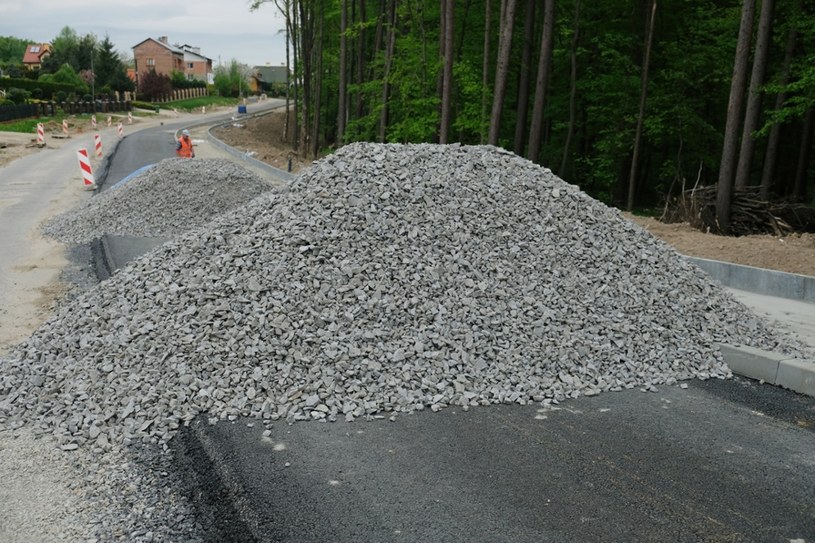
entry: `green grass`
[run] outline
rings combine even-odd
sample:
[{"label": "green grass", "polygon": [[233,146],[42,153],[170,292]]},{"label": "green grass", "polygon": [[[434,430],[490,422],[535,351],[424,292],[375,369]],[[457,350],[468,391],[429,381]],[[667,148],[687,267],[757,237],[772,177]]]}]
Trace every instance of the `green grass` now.
[{"label": "green grass", "polygon": [[204,97],[199,97],[182,100],[174,101],[158,104],[163,109],[170,109],[175,108],[179,110],[191,111],[199,109],[203,106],[209,107],[214,106],[234,106],[239,103],[239,99],[214,96],[208,96]]},{"label": "green grass", "polygon": [[69,114],[58,113],[57,115],[37,118],[31,118],[19,119],[0,123],[0,131],[5,132],[36,133],[37,124],[41,123],[45,124],[51,122],[62,123],[63,119],[71,119],[86,120],[90,119],[90,114],[71,115]]}]

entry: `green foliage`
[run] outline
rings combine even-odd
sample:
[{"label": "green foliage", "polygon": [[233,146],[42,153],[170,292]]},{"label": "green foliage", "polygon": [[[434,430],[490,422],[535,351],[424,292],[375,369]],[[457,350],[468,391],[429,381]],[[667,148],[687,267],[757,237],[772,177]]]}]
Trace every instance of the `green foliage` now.
[{"label": "green foliage", "polygon": [[50,83],[43,81],[36,81],[27,79],[7,78],[2,78],[0,81],[0,88],[6,89],[10,87],[14,87],[27,90],[33,92],[37,89],[41,89],[42,93],[42,98],[49,99],[57,92],[62,91],[66,93],[74,92],[75,89],[73,85],[69,85],[58,83]]},{"label": "green foliage", "polygon": [[40,76],[38,81],[45,83],[54,83],[69,86],[79,92],[84,93],[90,89],[88,85],[73,68],[70,64],[63,64],[54,74],[44,74]]},{"label": "green foliage", "polygon": [[31,96],[30,92],[26,90],[12,87],[7,90],[6,95],[6,99],[11,102],[15,104],[22,104],[26,103]]},{"label": "green foliage", "polygon": [[21,39],[11,36],[0,36],[0,65],[5,64],[21,66],[23,57],[25,53],[28,44],[33,42],[25,39]]},{"label": "green foliage", "polygon": [[247,78],[250,72],[249,67],[243,65],[232,59],[227,66],[219,66],[215,69],[214,80],[214,86],[218,95],[225,97],[236,97],[249,95],[249,88]]}]

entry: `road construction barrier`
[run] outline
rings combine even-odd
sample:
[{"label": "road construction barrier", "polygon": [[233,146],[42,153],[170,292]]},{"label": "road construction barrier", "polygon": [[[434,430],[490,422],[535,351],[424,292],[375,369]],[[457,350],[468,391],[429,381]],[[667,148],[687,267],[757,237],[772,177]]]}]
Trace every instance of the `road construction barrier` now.
[{"label": "road construction barrier", "polygon": [[68,135],[68,124],[67,119],[64,119],[62,123],[62,126],[63,134]]},{"label": "road construction barrier", "polygon": [[77,151],[77,153],[80,169],[82,174],[84,187],[89,190],[95,189],[96,187],[87,149],[82,148]]},{"label": "road construction barrier", "polygon": [[92,115],[91,117],[91,121],[92,127],[94,130],[97,128],[97,119],[95,115]]},{"label": "road construction barrier", "polygon": [[128,117],[127,115],[128,120],[128,124],[132,124],[133,120],[132,113],[130,112],[128,112]]},{"label": "road construction barrier", "polygon": [[108,128],[109,127],[110,127],[112,123],[112,117],[109,115],[108,115],[106,120]]},{"label": "road construction barrier", "polygon": [[122,122],[118,122],[117,127],[118,136],[121,138],[123,137],[123,126]]},{"label": "road construction barrier", "polygon": [[201,113],[204,114],[206,113],[206,108],[207,107],[203,106],[201,108]]},{"label": "road construction barrier", "polygon": [[94,133],[94,142],[95,150],[97,158],[101,158],[103,154],[102,145],[100,134],[96,133],[95,135]]},{"label": "road construction barrier", "polygon": [[37,145],[41,146],[45,144],[44,133],[44,127],[43,123],[37,123]]}]

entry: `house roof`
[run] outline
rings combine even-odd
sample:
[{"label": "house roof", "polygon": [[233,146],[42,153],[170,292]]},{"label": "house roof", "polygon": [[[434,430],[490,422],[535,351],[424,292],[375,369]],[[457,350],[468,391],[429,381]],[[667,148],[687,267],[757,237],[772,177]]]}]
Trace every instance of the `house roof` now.
[{"label": "house roof", "polygon": [[39,64],[45,54],[50,52],[50,44],[43,43],[41,44],[29,44],[26,48],[23,58],[23,64]]},{"label": "house roof", "polygon": [[286,66],[254,66],[253,69],[254,75],[259,81],[267,83],[285,83],[287,79],[287,70]]},{"label": "house roof", "polygon": [[167,49],[174,54],[178,54],[183,55],[184,51],[177,47],[169,44],[157,39],[152,38],[148,38],[143,40],[132,47],[134,49],[143,44],[149,41],[151,41]]}]

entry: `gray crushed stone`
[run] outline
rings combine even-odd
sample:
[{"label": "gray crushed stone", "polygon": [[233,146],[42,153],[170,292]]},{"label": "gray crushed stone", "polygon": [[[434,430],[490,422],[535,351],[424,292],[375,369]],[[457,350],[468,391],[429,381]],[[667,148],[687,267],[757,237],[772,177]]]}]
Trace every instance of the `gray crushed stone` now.
[{"label": "gray crushed stone", "polygon": [[66,243],[87,243],[106,234],[127,236],[170,237],[207,223],[213,216],[230,210],[274,188],[270,183],[236,163],[225,159],[190,159],[168,158],[139,173],[122,185],[101,193],[80,206],[54,218],[44,224],[42,230],[45,235]]},{"label": "gray crushed stone", "polygon": [[804,346],[775,331],[668,246],[544,168],[494,147],[359,144],[345,146],[299,175],[285,194],[268,193],[168,242],[62,308],[0,363],[0,427],[30,427],[53,436],[64,450],[105,457],[139,445],[164,449],[179,427],[202,414],[215,421],[246,416],[272,421],[363,419],[454,406],[468,407],[501,403],[556,403],[568,398],[636,387],[646,391],[687,379],[730,377],[715,343],[741,343],[800,357],[812,356]]}]

